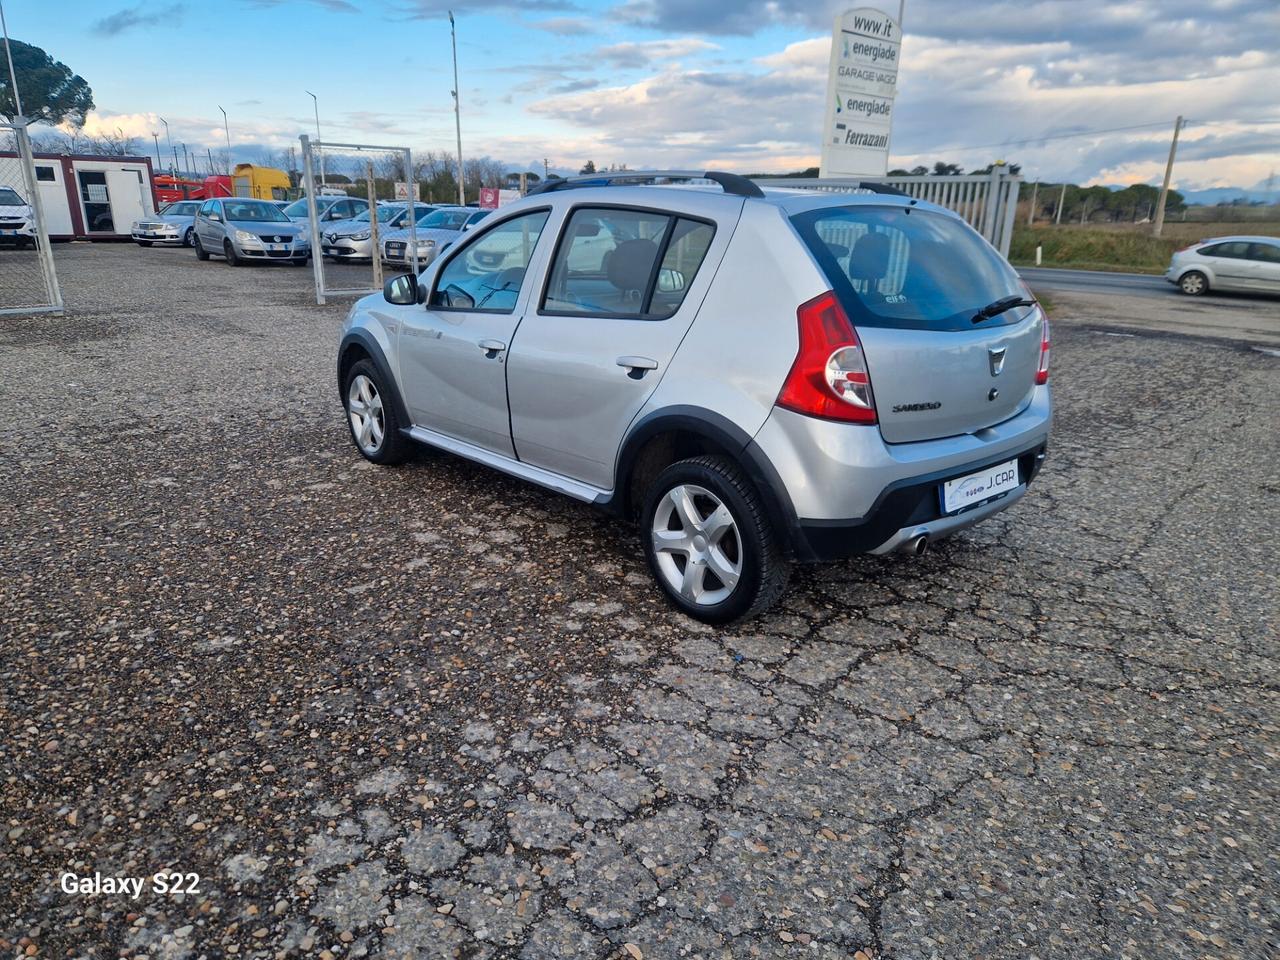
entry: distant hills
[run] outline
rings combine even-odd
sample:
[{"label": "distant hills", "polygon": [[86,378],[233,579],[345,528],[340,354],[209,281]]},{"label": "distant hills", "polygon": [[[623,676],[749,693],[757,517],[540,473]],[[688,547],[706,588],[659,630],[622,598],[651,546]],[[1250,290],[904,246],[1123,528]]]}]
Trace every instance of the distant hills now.
[{"label": "distant hills", "polygon": [[[1265,182],[1250,188],[1238,187],[1219,187],[1197,190],[1177,187],[1188,205],[1214,205],[1241,200],[1248,202],[1269,203],[1280,203],[1280,177],[1278,177],[1275,188],[1271,192],[1265,189]],[[1124,189],[1126,185],[1108,184],[1107,188],[1116,191]]]}]

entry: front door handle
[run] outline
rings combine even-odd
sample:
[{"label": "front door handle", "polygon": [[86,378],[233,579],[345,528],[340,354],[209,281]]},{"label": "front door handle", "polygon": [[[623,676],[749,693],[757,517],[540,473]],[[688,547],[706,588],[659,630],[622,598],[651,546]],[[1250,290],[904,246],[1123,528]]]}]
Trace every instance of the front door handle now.
[{"label": "front door handle", "polygon": [[485,352],[487,358],[492,359],[496,358],[498,354],[505,350],[507,345],[501,341],[493,339],[483,339],[478,342],[478,346]]},{"label": "front door handle", "polygon": [[616,359],[617,365],[627,369],[627,375],[633,379],[641,379],[650,370],[656,369],[658,365],[657,361],[650,358],[639,356],[621,356]]}]

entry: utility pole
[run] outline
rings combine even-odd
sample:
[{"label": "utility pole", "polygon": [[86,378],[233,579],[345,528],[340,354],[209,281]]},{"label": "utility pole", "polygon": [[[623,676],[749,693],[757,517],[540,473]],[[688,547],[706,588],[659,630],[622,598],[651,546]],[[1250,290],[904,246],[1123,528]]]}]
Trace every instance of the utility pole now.
[{"label": "utility pole", "polygon": [[226,172],[229,177],[231,173],[231,143],[229,135],[229,124],[226,112],[219,104],[219,109],[222,113],[224,117],[224,130],[226,138],[227,152],[227,163]]},{"label": "utility pole", "polygon": [[457,161],[459,205],[465,206],[464,178],[463,167],[460,122],[460,106],[456,44],[456,29],[453,14],[449,11],[453,57],[454,83],[453,96],[455,103],[455,115],[457,138]]},{"label": "utility pole", "polygon": [[183,171],[185,177],[190,174],[190,162],[188,158],[188,153],[184,141],[181,145],[183,152]]},{"label": "utility pole", "polygon": [[547,158],[544,158],[544,183],[549,177],[549,162]]},{"label": "utility pole", "polygon": [[1065,198],[1066,183],[1064,182],[1061,189],[1060,196],[1055,215],[1055,225],[1060,225],[1063,206],[1064,206]]},{"label": "utility pole", "polygon": [[4,3],[0,2],[0,28],[3,32],[5,50],[14,102],[17,115],[13,118],[15,122],[23,123],[23,111],[14,68],[3,8]]},{"label": "utility pole", "polygon": [[1027,222],[1028,226],[1033,225],[1034,221],[1038,193],[1039,181],[1037,180],[1033,186],[1033,192],[1030,205]]},{"label": "utility pole", "polygon": [[1152,234],[1155,237],[1161,237],[1165,214],[1166,205],[1171,179],[1180,129],[1183,124],[1183,118],[1180,114],[1176,119],[1162,186],[1158,200]]},{"label": "utility pole", "polygon": [[310,91],[304,91],[313,97],[313,105],[315,112],[316,140],[317,142],[316,152],[319,156],[320,174],[320,182],[322,188],[326,185],[325,169],[325,162],[322,149],[318,146],[320,139],[320,125],[318,113],[318,99],[315,94]]},{"label": "utility pole", "polygon": [[207,156],[209,168],[209,175],[211,176],[216,175],[216,172],[211,152],[211,148],[207,148]]}]

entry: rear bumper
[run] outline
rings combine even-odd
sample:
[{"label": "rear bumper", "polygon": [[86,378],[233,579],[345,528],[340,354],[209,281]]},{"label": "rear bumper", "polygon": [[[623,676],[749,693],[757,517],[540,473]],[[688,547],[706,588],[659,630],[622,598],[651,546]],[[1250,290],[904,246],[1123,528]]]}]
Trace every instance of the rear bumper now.
[{"label": "rear bumper", "polygon": [[[801,561],[822,561],[893,549],[918,529],[928,536],[944,536],[1002,510],[1019,500],[1044,463],[1051,420],[1050,388],[1037,386],[1027,407],[1008,420],[972,434],[914,443],[885,444],[877,427],[832,423],[776,408],[749,446],[751,456],[769,465],[769,481],[786,517],[793,554]],[[947,517],[942,515],[939,484],[1014,458],[1019,462],[1019,486],[1001,497]]]},{"label": "rear bumper", "polygon": [[1047,443],[1042,442],[1017,456],[1021,483],[1003,495],[959,512],[944,516],[940,508],[939,489],[943,482],[1011,458],[1003,456],[925,477],[884,491],[876,506],[867,517],[849,521],[833,520],[824,521],[798,520],[793,546],[798,559],[822,561],[841,559],[864,553],[880,554],[892,552],[917,537],[924,536],[932,541],[946,537],[1008,508],[1022,498],[1042,467],[1047,455]]}]

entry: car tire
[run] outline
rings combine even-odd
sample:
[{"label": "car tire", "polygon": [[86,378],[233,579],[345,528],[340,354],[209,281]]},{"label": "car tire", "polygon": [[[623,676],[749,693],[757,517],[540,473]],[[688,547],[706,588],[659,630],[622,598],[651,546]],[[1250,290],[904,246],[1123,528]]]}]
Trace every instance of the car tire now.
[{"label": "car tire", "polygon": [[195,251],[198,260],[205,261],[209,260],[210,256],[208,252],[202,247],[198,234],[195,235],[193,244]]},{"label": "car tire", "polygon": [[[413,454],[412,442],[400,431],[408,425],[400,422],[391,387],[373,362],[366,358],[353,364],[347,372],[342,385],[342,396],[349,431],[355,447],[363,457],[373,463],[386,466],[394,466],[402,463]],[[371,422],[377,426],[365,426]]]},{"label": "car tire", "polygon": [[152,241],[142,240],[137,241],[139,246],[144,247],[152,247]]},{"label": "car tire", "polygon": [[230,240],[224,240],[223,249],[224,257],[229,266],[236,267],[241,265],[243,261],[237,256],[233,245]]},{"label": "car tire", "polygon": [[[771,607],[785,590],[790,570],[758,491],[729,457],[706,456],[679,461],[663,470],[648,488],[641,514],[641,537],[652,575],[672,603],[684,613],[705,623],[722,624],[755,616]],[[691,562],[696,564],[693,574],[689,572]]]},{"label": "car tire", "polygon": [[290,261],[294,267],[305,267],[308,262],[308,258],[305,257],[301,258],[294,258]]},{"label": "car tire", "polygon": [[1180,291],[1184,294],[1190,296],[1199,296],[1208,292],[1209,284],[1207,276],[1199,271],[1191,270],[1179,277],[1178,286]]},{"label": "car tire", "polygon": [[187,247],[193,246],[194,232],[192,228],[187,228],[183,236],[182,246]]}]

